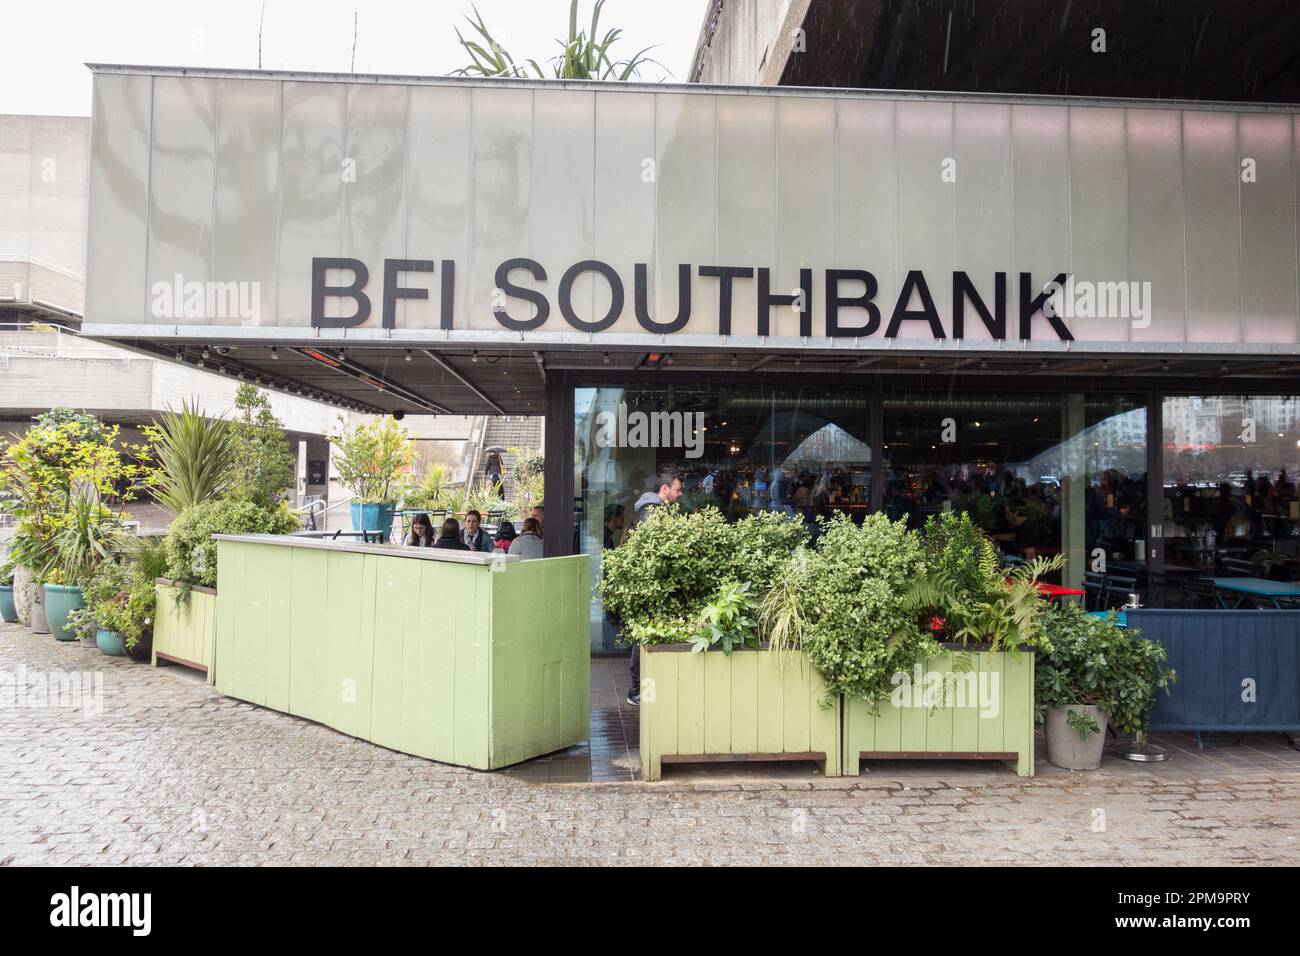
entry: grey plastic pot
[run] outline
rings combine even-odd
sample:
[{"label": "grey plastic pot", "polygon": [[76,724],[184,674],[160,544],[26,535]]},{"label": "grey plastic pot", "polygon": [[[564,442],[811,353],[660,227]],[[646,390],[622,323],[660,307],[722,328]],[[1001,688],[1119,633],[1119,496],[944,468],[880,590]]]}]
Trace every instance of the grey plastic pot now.
[{"label": "grey plastic pot", "polygon": [[32,632],[38,634],[51,634],[51,628],[47,619],[43,587],[35,587],[30,594],[30,620],[29,627]]},{"label": "grey plastic pot", "polygon": [[[1077,704],[1061,708],[1047,708],[1045,712],[1045,736],[1048,762],[1055,766],[1070,770],[1094,770],[1099,768],[1104,751],[1108,718],[1097,706]],[[1096,721],[1099,728],[1099,733],[1087,733],[1084,737],[1067,723],[1068,710],[1091,715]]]}]

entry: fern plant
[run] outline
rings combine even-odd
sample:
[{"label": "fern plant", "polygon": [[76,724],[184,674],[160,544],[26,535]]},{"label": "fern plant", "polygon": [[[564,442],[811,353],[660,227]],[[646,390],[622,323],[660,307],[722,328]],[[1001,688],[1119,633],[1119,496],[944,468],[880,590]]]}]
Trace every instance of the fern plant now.
[{"label": "fern plant", "polygon": [[1044,623],[1047,602],[1037,585],[1044,576],[1060,569],[1064,563],[1062,556],[1039,557],[1014,569],[1009,575],[1001,568],[993,544],[986,538],[979,542],[975,574],[971,575],[968,568],[960,572],[948,567],[929,567],[904,595],[903,607],[917,619],[941,618],[943,634],[962,643],[987,643],[993,651],[1016,651],[1023,646],[1050,650]]}]

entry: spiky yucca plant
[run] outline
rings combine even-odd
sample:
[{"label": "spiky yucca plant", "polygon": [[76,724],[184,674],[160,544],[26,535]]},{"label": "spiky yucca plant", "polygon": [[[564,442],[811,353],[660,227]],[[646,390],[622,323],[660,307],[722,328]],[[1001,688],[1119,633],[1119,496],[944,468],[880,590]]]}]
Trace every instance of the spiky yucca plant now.
[{"label": "spiky yucca plant", "polygon": [[598,22],[605,0],[595,0],[589,30],[580,30],[578,24],[578,0],[571,0],[567,39],[555,39],[562,49],[561,53],[549,61],[551,70],[549,74],[532,58],[520,64],[495,40],[475,7],[473,19],[467,18],[482,42],[468,40],[457,30],[457,37],[471,58],[470,64],[455,71],[452,75],[473,75],[487,77],[526,77],[534,74],[537,78],[613,80],[624,81],[637,77],[641,66],[657,62],[646,56],[651,47],[647,47],[626,60],[613,60],[610,51],[622,36],[621,29],[611,29],[598,39]]},{"label": "spiky yucca plant", "polygon": [[230,423],[224,419],[210,419],[200,414],[197,402],[182,401],[181,411],[163,413],[160,425],[151,430],[160,466],[160,481],[154,492],[155,499],[178,515],[186,508],[218,496],[227,483],[231,462]]}]

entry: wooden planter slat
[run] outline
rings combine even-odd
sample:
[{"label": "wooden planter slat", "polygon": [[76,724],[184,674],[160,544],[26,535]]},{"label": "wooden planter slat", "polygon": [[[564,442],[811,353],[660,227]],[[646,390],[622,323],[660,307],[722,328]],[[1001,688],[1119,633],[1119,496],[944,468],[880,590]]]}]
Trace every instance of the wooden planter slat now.
[{"label": "wooden planter slat", "polygon": [[156,579],[156,603],[153,628],[151,663],[157,667],[160,660],[190,667],[205,672],[210,685],[215,682],[214,657],[216,626],[216,593],[214,589],[196,586],[188,589],[189,593],[183,593],[183,588],[166,579]]},{"label": "wooden planter slat", "polygon": [[[955,707],[956,699],[946,700],[947,706],[895,706],[888,700],[880,702],[878,716],[872,716],[868,704],[852,698],[845,703],[843,760],[845,774],[858,775],[862,759],[981,759],[1011,762],[1020,776],[1032,776],[1034,759],[1033,716],[1034,655],[1024,650],[1014,657],[1004,652],[971,651],[976,683],[996,673],[998,681],[997,707],[995,715],[982,715],[978,706]],[[945,655],[922,662],[923,672],[953,673],[953,655]]]},{"label": "wooden planter slat", "polygon": [[820,708],[826,687],[801,651],[788,656],[782,668],[771,650],[742,649],[728,656],[717,650],[700,654],[684,653],[680,645],[641,648],[643,686],[640,713],[642,770],[644,780],[660,780],[662,764],[762,760],[816,760],[830,777],[841,773],[839,700],[829,710]]}]

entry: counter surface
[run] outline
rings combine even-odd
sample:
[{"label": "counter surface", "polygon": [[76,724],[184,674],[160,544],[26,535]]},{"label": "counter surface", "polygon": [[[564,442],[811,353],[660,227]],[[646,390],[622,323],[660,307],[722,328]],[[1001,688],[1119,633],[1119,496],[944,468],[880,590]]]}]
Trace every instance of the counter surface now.
[{"label": "counter surface", "polygon": [[409,547],[400,545],[358,542],[349,540],[326,540],[291,535],[237,535],[215,534],[213,538],[220,540],[339,552],[348,552],[476,565],[490,565],[524,560],[517,555],[512,556],[499,552],[490,554],[475,552],[464,552],[446,549]]}]

